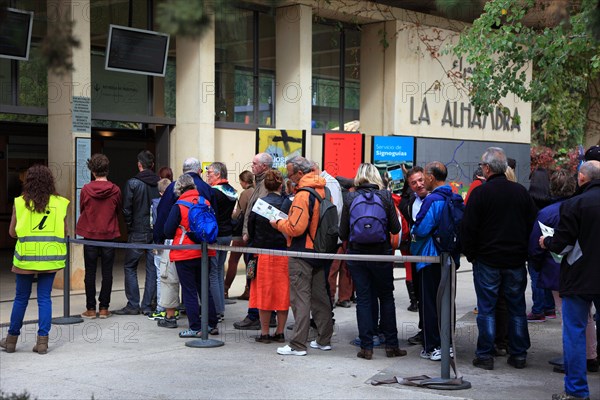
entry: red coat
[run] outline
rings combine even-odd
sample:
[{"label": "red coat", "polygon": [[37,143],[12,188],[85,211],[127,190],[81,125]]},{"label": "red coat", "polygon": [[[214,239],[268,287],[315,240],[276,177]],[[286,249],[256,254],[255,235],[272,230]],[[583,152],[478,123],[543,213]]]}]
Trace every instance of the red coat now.
[{"label": "red coat", "polygon": [[[179,226],[176,230],[173,240],[174,245],[180,244],[191,245],[196,244],[187,235],[183,235],[182,225],[187,232],[189,229],[189,222],[188,218],[189,208],[183,205],[176,204],[172,207],[179,207],[180,219]],[[180,261],[201,258],[202,254],[201,250],[173,250],[170,251],[170,261]],[[192,203],[197,203],[199,195],[198,190],[189,190],[182,194],[178,199]],[[209,250],[208,253],[209,257],[216,256],[216,250]],[[205,199],[205,204],[210,205],[209,201]]]}]

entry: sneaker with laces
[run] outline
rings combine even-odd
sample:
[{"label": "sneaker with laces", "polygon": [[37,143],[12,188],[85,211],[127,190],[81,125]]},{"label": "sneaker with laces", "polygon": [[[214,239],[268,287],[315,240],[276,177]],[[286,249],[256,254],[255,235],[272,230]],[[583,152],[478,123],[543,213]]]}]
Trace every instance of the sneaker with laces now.
[{"label": "sneaker with laces", "polygon": [[[429,359],[433,361],[440,361],[442,357],[442,354],[441,349],[439,346],[432,351]],[[450,347],[450,351],[449,351],[451,359],[454,355],[453,353],[453,349],[451,345]]]},{"label": "sneaker with laces", "polygon": [[161,320],[165,319],[166,315],[166,311],[154,311],[148,315],[148,319],[151,320]]},{"label": "sneaker with laces", "polygon": [[292,348],[288,345],[285,346],[277,348],[277,353],[281,355],[282,355],[306,356],[307,352],[303,350],[296,350]]},{"label": "sneaker with laces", "polygon": [[546,321],[546,317],[544,313],[539,314],[529,313],[527,316],[527,321],[533,323],[537,323],[544,322]]},{"label": "sneaker with laces", "polygon": [[328,351],[332,349],[332,346],[330,345],[323,345],[319,344],[316,340],[312,340],[314,341],[310,342],[310,347],[315,349],[319,349],[323,351]]},{"label": "sneaker with laces", "polygon": [[166,317],[162,319],[158,319],[157,326],[165,328],[177,328],[178,324],[176,318],[170,318]]},{"label": "sneaker with laces", "polygon": [[557,318],[555,310],[548,310],[544,312],[546,320],[547,319],[555,319]]},{"label": "sneaker with laces", "polygon": [[104,319],[108,318],[112,316],[112,313],[106,308],[100,308],[99,313],[99,317],[100,319]]},{"label": "sneaker with laces", "polygon": [[420,353],[420,357],[424,359],[431,359],[432,352],[426,352],[425,349],[422,349]]},{"label": "sneaker with laces", "polygon": [[89,309],[82,313],[81,312],[81,317],[88,319],[94,319],[97,317],[95,309]]}]

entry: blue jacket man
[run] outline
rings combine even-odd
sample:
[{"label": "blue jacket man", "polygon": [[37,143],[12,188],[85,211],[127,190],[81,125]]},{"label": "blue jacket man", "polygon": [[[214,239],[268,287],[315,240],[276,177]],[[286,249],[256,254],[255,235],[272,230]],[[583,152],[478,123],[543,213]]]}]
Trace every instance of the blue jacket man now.
[{"label": "blue jacket man", "polygon": [[[411,254],[425,256],[439,256],[433,237],[439,225],[446,196],[453,196],[451,187],[445,184],[447,176],[447,169],[443,163],[435,161],[425,165],[424,174],[425,187],[431,193],[424,199],[411,230],[413,238],[411,245]],[[438,323],[438,315],[436,298],[441,279],[441,265],[421,262],[416,265],[418,279],[420,283],[419,300],[421,305],[419,311],[422,322],[423,338],[423,349],[420,354],[421,358],[437,361],[441,361],[441,342]],[[449,354],[453,354],[452,347]]]}]

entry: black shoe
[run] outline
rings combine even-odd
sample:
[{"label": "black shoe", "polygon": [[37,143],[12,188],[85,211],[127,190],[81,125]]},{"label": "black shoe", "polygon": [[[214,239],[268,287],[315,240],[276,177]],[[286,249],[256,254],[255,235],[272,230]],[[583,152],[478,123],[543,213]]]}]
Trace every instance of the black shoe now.
[{"label": "black shoe", "polygon": [[564,365],[555,365],[553,368],[553,372],[558,373],[564,374],[565,372]]},{"label": "black shoe", "polygon": [[351,306],[351,302],[348,300],[342,300],[344,301],[339,301],[334,305],[344,308],[350,308]]},{"label": "black shoe", "polygon": [[240,330],[260,330],[261,328],[260,321],[258,320],[252,320],[248,317],[245,317],[243,321],[236,322],[233,324],[234,328]]},{"label": "black shoe", "polygon": [[495,346],[494,351],[494,355],[497,357],[502,357],[507,355],[507,349],[506,349],[502,347]]},{"label": "black shoe", "polygon": [[599,361],[596,359],[587,359],[587,371],[590,372],[598,372],[599,370]]},{"label": "black shoe", "polygon": [[118,315],[136,315],[140,314],[140,310],[138,309],[134,309],[126,306],[121,309],[113,311],[112,312],[113,314]]},{"label": "black shoe", "polygon": [[508,358],[507,363],[517,369],[521,369],[525,368],[526,364],[526,358],[522,357],[512,356],[512,355]]},{"label": "black shoe", "polygon": [[494,368],[494,360],[493,358],[483,359],[479,358],[475,358],[473,361],[473,365],[476,367],[486,370],[493,370]]},{"label": "black shoe", "polygon": [[418,304],[415,302],[411,302],[407,310],[411,312],[418,312]]},{"label": "black shoe", "polygon": [[262,334],[260,335],[255,337],[255,341],[261,343],[267,344],[271,343],[271,336],[268,334]]},{"label": "black shoe", "polygon": [[270,340],[273,342],[284,343],[285,341],[284,333],[279,333],[281,334],[275,334],[270,336]]},{"label": "black shoe", "polygon": [[411,337],[408,338],[407,341],[410,345],[421,345],[423,342],[423,332],[421,331],[415,335]]},{"label": "black shoe", "polygon": [[169,318],[165,317],[164,319],[158,320],[157,325],[157,326],[165,328],[176,328],[178,327],[177,320],[175,317]]}]

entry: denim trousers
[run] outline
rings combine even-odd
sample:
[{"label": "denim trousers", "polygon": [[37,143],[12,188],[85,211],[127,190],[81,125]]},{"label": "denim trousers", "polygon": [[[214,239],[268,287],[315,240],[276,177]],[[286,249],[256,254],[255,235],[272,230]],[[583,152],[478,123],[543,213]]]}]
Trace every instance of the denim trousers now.
[{"label": "denim trousers", "polygon": [[[37,280],[38,326],[37,336],[48,336],[51,328],[52,310],[51,292],[53,283],[56,273],[37,273]],[[30,297],[35,274],[16,274],[16,292],[10,319],[10,324],[8,332],[10,335],[19,336],[24,317]]]},{"label": "denim trousers", "polygon": [[[157,279],[156,268],[154,264],[154,255],[152,250],[136,249],[127,249],[125,257],[124,268],[125,293],[128,301],[127,307],[138,311],[141,307],[142,312],[152,311],[151,305],[152,301],[156,296],[156,285]],[[144,253],[146,253],[146,273],[143,298],[140,305],[140,294],[137,274],[138,262]],[[142,244],[151,244],[153,239],[152,232],[147,233],[133,232],[129,232],[128,243],[133,244],[137,243]]]},{"label": "denim trousers", "polygon": [[373,336],[377,334],[377,322],[375,317],[377,301],[379,301],[379,323],[381,332],[385,337],[386,347],[398,347],[398,334],[396,318],[395,302],[393,294],[394,289],[393,276],[393,263],[356,261],[347,260],[347,265],[355,286],[357,302],[356,309],[357,320],[361,349],[373,349]]},{"label": "denim trousers", "polygon": [[539,277],[539,273],[532,267],[528,265],[528,269],[531,280],[532,301],[533,303],[531,311],[534,314],[542,314],[548,311],[556,310],[555,309],[554,301],[551,289],[538,288],[537,282]]},{"label": "denim trousers", "polygon": [[[589,397],[590,393],[586,373],[587,364],[586,361],[586,328],[588,324],[588,317],[590,310],[591,301],[578,296],[567,296],[562,298],[563,338],[563,347],[565,374],[564,382],[565,392],[572,396],[584,398]],[[600,306],[600,296],[596,296],[594,303],[597,311]]]},{"label": "denim trousers", "polygon": [[99,308],[108,309],[110,301],[112,289],[113,277],[112,273],[115,255],[115,248],[94,246],[88,245],[84,245],[84,253],[85,275],[84,279],[86,298],[86,308],[89,310],[96,310],[96,275],[98,258],[100,258],[102,280],[100,293],[98,298]]},{"label": "denim trousers", "polygon": [[163,312],[167,310],[164,307],[160,306],[161,286],[160,268],[160,264],[162,253],[165,250],[157,250],[157,254],[154,254],[154,266],[155,264],[157,278],[156,283],[156,300],[157,304],[156,308],[156,312]]},{"label": "denim trousers", "polygon": [[[201,329],[201,318],[199,300],[201,293],[201,258],[189,259],[191,260],[176,261],[175,263],[182,291],[182,299],[185,307],[190,329],[200,331]],[[215,309],[213,298],[210,291],[210,285],[208,285],[208,325],[211,327],[216,327],[218,322]]]},{"label": "denim trousers", "polygon": [[[225,310],[224,287],[224,266],[228,251],[224,250],[218,250],[216,256],[210,258],[211,264],[209,279],[211,292],[213,297],[217,314],[223,314]],[[224,236],[222,237],[217,237],[217,242],[215,244],[227,246],[231,243],[231,236]]]},{"label": "denim trousers", "polygon": [[530,344],[530,340],[527,323],[526,310],[525,291],[527,284],[527,273],[525,265],[517,268],[493,268],[476,260],[473,264],[473,274],[478,306],[477,324],[479,332],[476,353],[477,358],[488,359],[494,357],[494,343],[496,330],[495,309],[500,289],[504,292],[508,314],[508,338],[509,342],[508,351],[510,355],[517,357],[526,357]]}]

